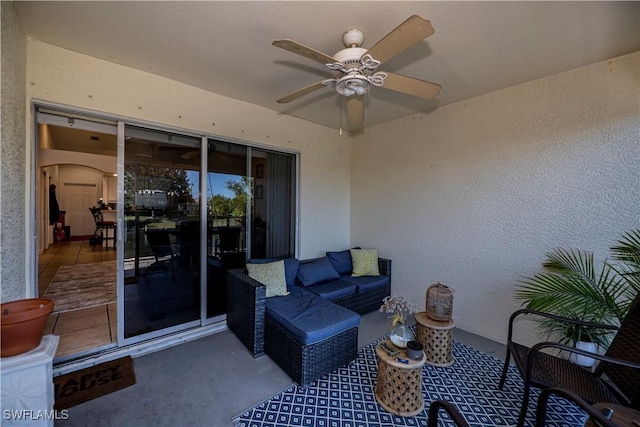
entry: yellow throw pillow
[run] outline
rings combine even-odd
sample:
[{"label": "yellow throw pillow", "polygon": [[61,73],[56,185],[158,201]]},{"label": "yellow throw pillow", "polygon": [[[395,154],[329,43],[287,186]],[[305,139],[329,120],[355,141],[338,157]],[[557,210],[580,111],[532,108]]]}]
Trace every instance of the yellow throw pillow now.
[{"label": "yellow throw pillow", "polygon": [[284,265],[284,260],[262,264],[257,264],[247,263],[246,266],[249,276],[266,286],[266,297],[281,296],[288,295]]},{"label": "yellow throw pillow", "polygon": [[353,268],[351,276],[353,277],[370,276],[379,276],[378,257],[378,253],[377,249],[350,249]]}]

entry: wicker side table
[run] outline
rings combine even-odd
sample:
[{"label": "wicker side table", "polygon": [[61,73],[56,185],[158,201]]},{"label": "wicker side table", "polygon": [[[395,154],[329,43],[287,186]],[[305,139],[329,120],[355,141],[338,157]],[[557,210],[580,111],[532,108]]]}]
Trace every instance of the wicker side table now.
[{"label": "wicker side table", "polygon": [[449,366],[454,363],[452,330],[455,324],[452,319],[446,322],[436,321],[428,317],[426,312],[420,312],[415,315],[416,323],[417,340],[423,345],[427,363],[431,365],[440,367]]},{"label": "wicker side table", "polygon": [[[422,369],[425,363],[425,357],[418,361],[408,359],[405,349],[400,349],[400,354],[396,357],[408,360],[407,364],[396,361],[396,358],[389,357],[382,349],[376,348],[378,364],[378,377],[375,392],[375,397],[377,401],[384,409],[393,414],[406,417],[418,415],[424,408],[424,399],[422,393]],[[389,340],[386,341],[389,346],[393,346]]]}]

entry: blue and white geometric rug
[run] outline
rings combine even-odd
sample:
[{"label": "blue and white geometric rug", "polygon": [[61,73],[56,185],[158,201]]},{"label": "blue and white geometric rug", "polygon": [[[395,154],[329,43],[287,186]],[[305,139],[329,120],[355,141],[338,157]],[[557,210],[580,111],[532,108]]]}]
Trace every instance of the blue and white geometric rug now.
[{"label": "blue and white geometric rug", "polygon": [[[377,360],[374,349],[379,340],[361,349],[356,360],[315,381],[304,389],[294,385],[232,419],[235,427],[370,427],[427,426],[427,413],[430,402],[443,399],[454,403],[470,425],[475,427],[498,426],[516,426],[523,390],[523,382],[515,367],[511,367],[502,391],[497,389],[503,364],[501,360],[458,342],[454,342],[454,364],[448,367],[436,367],[426,364],[423,370],[423,384],[422,391],[425,402],[425,409],[415,417],[403,417],[390,414],[377,403],[374,394],[377,377]],[[551,396],[547,412],[547,426],[560,427],[578,427],[584,424],[586,416],[581,409],[559,398]],[[532,388],[526,426],[533,426],[539,389]],[[440,425],[455,426],[444,412],[440,411]]]}]

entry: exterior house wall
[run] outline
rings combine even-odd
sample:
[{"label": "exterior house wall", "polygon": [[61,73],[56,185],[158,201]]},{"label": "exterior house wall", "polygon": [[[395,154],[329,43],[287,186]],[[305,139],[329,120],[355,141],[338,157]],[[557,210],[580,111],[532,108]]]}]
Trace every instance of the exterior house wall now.
[{"label": "exterior house wall", "polygon": [[24,220],[27,209],[25,178],[27,176],[25,150],[26,96],[26,39],[19,19],[16,14],[13,2],[2,1],[0,6],[1,24],[0,29],[1,33],[0,46],[2,67],[0,97],[1,102],[0,181],[0,281],[1,294],[0,301],[5,302],[29,296],[25,285],[28,266],[26,258],[26,243],[29,238]]},{"label": "exterior house wall", "polygon": [[381,255],[393,259],[393,293],[406,295],[424,310],[426,287],[439,281],[454,288],[454,318],[457,327],[504,343],[509,314],[520,306],[512,296],[518,280],[539,271],[546,252],[561,246],[593,251],[601,263],[610,248],[626,231],[640,227],[639,53],[635,53],[439,108],[428,114],[419,114],[368,128],[353,141],[351,242],[361,246],[379,248]]}]

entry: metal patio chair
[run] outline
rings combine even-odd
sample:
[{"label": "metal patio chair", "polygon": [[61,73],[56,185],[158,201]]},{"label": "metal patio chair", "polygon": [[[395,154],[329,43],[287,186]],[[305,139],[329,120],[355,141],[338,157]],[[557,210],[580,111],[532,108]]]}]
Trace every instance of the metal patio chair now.
[{"label": "metal patio chair", "polygon": [[[509,322],[507,349],[503,371],[498,387],[502,390],[507,374],[511,355],[524,381],[524,391],[518,426],[523,426],[526,417],[531,385],[542,389],[553,388],[563,388],[575,394],[590,404],[601,402],[618,404],[638,410],[640,406],[640,292],[635,298],[626,317],[620,327],[590,323],[529,309],[516,310],[511,316]],[[564,321],[572,324],[618,330],[604,355],[589,352],[555,342],[544,342],[538,343],[529,348],[513,341],[513,324],[515,319],[522,315],[535,315]],[[549,349],[562,350],[591,357],[599,361],[594,371],[579,366],[567,360],[548,353]]]}]

